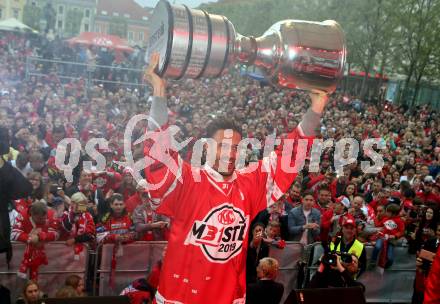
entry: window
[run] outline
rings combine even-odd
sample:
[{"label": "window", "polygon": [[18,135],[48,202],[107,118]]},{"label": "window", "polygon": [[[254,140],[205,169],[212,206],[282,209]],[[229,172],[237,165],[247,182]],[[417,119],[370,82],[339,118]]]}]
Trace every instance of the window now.
[{"label": "window", "polygon": [[60,29],[64,28],[63,27],[63,21],[62,20],[58,20],[57,24],[57,28]]},{"label": "window", "polygon": [[62,15],[64,11],[64,8],[61,4],[58,8],[58,13]]},{"label": "window", "polygon": [[90,17],[90,10],[86,9],[85,12],[85,17],[88,18]]},{"label": "window", "polygon": [[114,16],[118,17],[119,15],[119,13],[115,12],[113,12],[113,16]]},{"label": "window", "polygon": [[125,13],[124,16],[126,18],[130,18],[130,14]]},{"label": "window", "polygon": [[101,11],[102,16],[103,15],[107,15],[108,14],[107,11]]},{"label": "window", "polygon": [[19,19],[19,9],[13,9],[13,16],[15,19]]},{"label": "window", "polygon": [[84,24],[84,31],[88,32],[89,30],[89,24]]},{"label": "window", "polygon": [[144,32],[139,32],[139,41],[143,41],[144,39]]},{"label": "window", "polygon": [[148,21],[149,18],[147,16],[143,16],[142,18],[144,21]]},{"label": "window", "polygon": [[134,32],[130,31],[128,31],[128,38],[131,42],[134,38]]}]

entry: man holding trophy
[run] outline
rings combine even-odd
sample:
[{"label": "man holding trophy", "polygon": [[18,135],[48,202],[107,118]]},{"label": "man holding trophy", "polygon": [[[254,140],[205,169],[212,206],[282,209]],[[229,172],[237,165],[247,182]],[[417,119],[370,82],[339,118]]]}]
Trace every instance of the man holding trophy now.
[{"label": "man holding trophy", "polygon": [[[149,132],[150,138],[145,148],[146,158],[158,160],[145,169],[146,180],[152,185],[149,190],[152,199],[161,203],[156,211],[171,218],[171,230],[156,297],[156,303],[205,303],[234,304],[245,303],[246,293],[246,257],[249,225],[258,212],[275,203],[288,189],[297,175],[297,170],[284,170],[304,161],[306,149],[310,148],[328,99],[327,94],[333,92],[342,73],[345,59],[345,43],[341,29],[335,21],[315,22],[287,20],[277,23],[262,38],[246,37],[236,34],[232,24],[224,16],[210,15],[203,11],[189,9],[183,5],[171,5],[165,1],[160,1],[156,7],[151,20],[149,50],[150,62],[145,78],[153,86],[153,99],[150,111]],[[177,79],[182,78],[216,77],[221,75],[227,67],[236,61],[259,66],[272,83],[281,87],[308,90],[312,101],[311,106],[296,129],[292,131],[272,153],[258,162],[252,170],[248,168],[236,169],[236,162],[239,158],[239,145],[242,140],[241,130],[235,122],[225,118],[216,118],[207,128],[207,150],[206,163],[199,167],[183,162],[177,152],[169,145],[171,133],[167,124],[166,83],[165,78]],[[291,143],[288,156],[282,147]],[[162,154],[167,157],[157,159]]]}]

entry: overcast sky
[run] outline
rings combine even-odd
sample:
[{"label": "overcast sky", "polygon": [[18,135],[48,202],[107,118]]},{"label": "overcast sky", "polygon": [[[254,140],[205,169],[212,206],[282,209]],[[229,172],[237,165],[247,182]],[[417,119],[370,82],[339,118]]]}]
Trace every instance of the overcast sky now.
[{"label": "overcast sky", "polygon": [[[188,5],[190,7],[196,7],[202,3],[211,2],[215,2],[218,0],[170,0],[171,3],[182,4]],[[159,0],[134,0],[138,3],[143,6],[154,7]]]}]

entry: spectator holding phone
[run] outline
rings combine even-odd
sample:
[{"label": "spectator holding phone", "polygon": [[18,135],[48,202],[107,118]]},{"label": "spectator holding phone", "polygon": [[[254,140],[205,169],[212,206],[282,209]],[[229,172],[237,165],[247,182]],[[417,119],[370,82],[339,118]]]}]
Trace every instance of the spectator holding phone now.
[{"label": "spectator holding phone", "polygon": [[66,242],[66,245],[70,246],[74,246],[75,259],[79,259],[79,255],[83,250],[83,243],[92,243],[95,239],[95,224],[92,216],[87,210],[88,198],[81,192],[76,192],[71,198],[71,204],[69,210],[64,212],[62,223],[63,230],[68,234]]}]

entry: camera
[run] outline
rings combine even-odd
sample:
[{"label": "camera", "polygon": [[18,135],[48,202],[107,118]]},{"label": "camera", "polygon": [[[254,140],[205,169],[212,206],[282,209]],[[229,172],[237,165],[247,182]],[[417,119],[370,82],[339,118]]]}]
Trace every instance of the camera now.
[{"label": "camera", "polygon": [[336,266],[337,262],[337,256],[340,256],[341,258],[341,262],[347,264],[353,263],[352,262],[352,258],[351,254],[344,252],[340,252],[332,251],[323,255],[321,262],[328,266]]},{"label": "camera", "polygon": [[321,261],[324,265],[329,266],[336,266],[337,264],[337,259],[339,255],[341,258],[341,262],[344,263],[348,264],[352,263],[352,257],[350,253],[335,251],[337,250],[331,250],[326,242],[323,242],[322,245],[324,249],[324,255],[322,256]]}]

